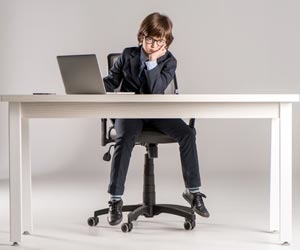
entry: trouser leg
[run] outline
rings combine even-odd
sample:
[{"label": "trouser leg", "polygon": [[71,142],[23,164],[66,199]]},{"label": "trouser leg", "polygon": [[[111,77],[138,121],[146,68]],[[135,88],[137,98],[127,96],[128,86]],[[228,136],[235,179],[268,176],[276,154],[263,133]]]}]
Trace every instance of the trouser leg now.
[{"label": "trouser leg", "polygon": [[200,187],[201,185],[198,158],[196,142],[195,130],[191,128],[181,119],[151,119],[150,121],[151,125],[160,131],[173,138],[179,143],[180,154],[182,167],[182,171],[185,184],[186,188]]},{"label": "trouser leg", "polygon": [[115,127],[117,135],[113,157],[111,167],[110,183],[108,189],[108,193],[116,195],[122,195],[124,191],[124,186],[128,169],[130,159],[133,148],[142,130],[143,126],[143,121],[140,119],[116,119],[115,123]]}]

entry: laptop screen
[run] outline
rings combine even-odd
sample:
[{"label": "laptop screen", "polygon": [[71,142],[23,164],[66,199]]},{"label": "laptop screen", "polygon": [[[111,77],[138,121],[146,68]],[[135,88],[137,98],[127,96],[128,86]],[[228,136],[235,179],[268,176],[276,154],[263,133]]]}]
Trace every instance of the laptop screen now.
[{"label": "laptop screen", "polygon": [[104,94],[106,93],[104,84],[97,60],[96,55],[94,54],[85,54],[83,55],[65,55],[57,56],[57,58],[61,74],[65,89],[66,94]]}]

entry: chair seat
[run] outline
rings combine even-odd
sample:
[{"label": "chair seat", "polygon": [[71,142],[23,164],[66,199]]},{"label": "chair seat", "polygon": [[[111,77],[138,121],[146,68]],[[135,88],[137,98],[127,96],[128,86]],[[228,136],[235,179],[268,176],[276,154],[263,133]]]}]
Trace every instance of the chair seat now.
[{"label": "chair seat", "polygon": [[[144,129],[138,139],[137,143],[144,144],[158,144],[171,143],[175,143],[176,141],[176,140],[165,134],[157,130],[156,130],[148,128]],[[111,139],[115,141],[116,137],[116,133],[114,129],[112,129],[109,136]]]}]

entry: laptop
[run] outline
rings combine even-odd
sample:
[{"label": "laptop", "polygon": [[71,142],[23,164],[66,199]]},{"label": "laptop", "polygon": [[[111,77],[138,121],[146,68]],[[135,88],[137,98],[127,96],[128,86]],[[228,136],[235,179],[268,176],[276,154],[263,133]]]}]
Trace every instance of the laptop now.
[{"label": "laptop", "polygon": [[65,89],[66,94],[106,94],[105,86],[102,77],[101,72],[98,65],[97,59],[95,54],[85,54],[81,55],[65,55],[57,56],[59,67],[63,81]]}]

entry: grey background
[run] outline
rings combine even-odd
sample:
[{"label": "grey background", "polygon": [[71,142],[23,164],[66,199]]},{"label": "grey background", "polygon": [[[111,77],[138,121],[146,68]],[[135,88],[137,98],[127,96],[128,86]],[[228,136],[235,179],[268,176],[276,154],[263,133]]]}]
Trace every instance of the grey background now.
[{"label": "grey background", "polygon": [[[140,22],[147,14],[156,11],[169,15],[173,22],[175,39],[170,49],[178,60],[177,75],[181,93],[215,94],[290,93],[300,93],[300,48],[300,1],[294,0],[196,0],[178,1],[170,0],[158,1],[130,0],[126,1],[62,0],[43,1],[39,0],[0,0],[0,94],[30,94],[34,92],[54,92],[58,94],[65,94],[56,59],[56,55],[63,54],[96,53],[104,76],[107,74],[106,55],[110,52],[120,52],[124,47],[137,45],[136,35]],[[102,156],[105,151],[100,144],[100,119],[35,119],[30,122],[33,176],[49,178],[66,174],[85,175],[100,174],[108,181],[110,163],[103,163]],[[270,161],[270,120],[222,120],[197,120],[197,141],[204,186],[206,179],[233,173],[249,174],[268,173]],[[160,147],[157,163],[162,174],[166,172],[169,178],[181,178],[178,145],[165,145]],[[8,137],[7,104],[1,102],[0,109],[0,179],[8,179]],[[293,164],[294,176],[299,176],[299,105],[295,104],[293,111],[293,148]],[[144,148],[136,147],[132,157],[130,172],[130,177],[142,169]]]}]

